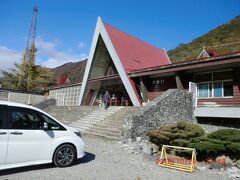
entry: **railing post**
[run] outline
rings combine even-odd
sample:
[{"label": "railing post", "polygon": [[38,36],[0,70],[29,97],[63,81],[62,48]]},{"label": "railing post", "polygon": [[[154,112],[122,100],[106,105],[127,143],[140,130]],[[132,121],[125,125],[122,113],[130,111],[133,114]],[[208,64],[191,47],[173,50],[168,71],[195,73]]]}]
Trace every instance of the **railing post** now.
[{"label": "railing post", "polygon": [[31,94],[29,94],[28,99],[28,106],[30,104],[31,98]]},{"label": "railing post", "polygon": [[11,96],[11,92],[9,90],[8,95],[8,101],[10,101]]},{"label": "railing post", "polygon": [[65,96],[66,94],[64,92],[63,99],[63,107],[65,104]]}]

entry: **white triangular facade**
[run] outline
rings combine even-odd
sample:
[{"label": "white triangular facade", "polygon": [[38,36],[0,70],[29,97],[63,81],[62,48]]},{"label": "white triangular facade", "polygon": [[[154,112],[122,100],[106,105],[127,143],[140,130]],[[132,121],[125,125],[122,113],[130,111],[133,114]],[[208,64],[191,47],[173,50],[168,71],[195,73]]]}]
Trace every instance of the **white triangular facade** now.
[{"label": "white triangular facade", "polygon": [[101,36],[108,51],[116,68],[125,88],[134,106],[140,106],[140,103],[135,92],[131,83],[126,73],[119,57],[108,34],[103,23],[100,18],[98,18],[96,27],[93,38],[89,55],[84,75],[80,92],[79,103],[79,105],[81,105],[83,101],[84,93],[85,92],[88,81],[89,76],[91,67],[93,63],[93,60],[97,45],[98,40]]},{"label": "white triangular facade", "polygon": [[210,57],[207,51],[206,51],[204,46],[203,45],[203,50],[202,51],[197,58],[197,59]]}]

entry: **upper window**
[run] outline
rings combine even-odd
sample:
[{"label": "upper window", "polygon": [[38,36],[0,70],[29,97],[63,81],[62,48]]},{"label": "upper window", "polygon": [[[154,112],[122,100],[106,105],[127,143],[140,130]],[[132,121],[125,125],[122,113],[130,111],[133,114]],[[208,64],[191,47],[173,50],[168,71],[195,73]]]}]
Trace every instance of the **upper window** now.
[{"label": "upper window", "polygon": [[212,80],[212,73],[204,73],[202,74],[196,74],[195,77],[195,82],[208,82]]},{"label": "upper window", "polygon": [[10,111],[10,115],[12,122],[12,129],[16,129],[33,130],[38,130],[42,129],[42,121],[34,111],[28,111],[24,109],[18,108],[16,108],[16,110],[14,109]]},{"label": "upper window", "polygon": [[213,72],[213,81],[226,80],[232,80],[233,78],[233,72],[231,71],[221,71],[217,72]]},{"label": "upper window", "polygon": [[195,82],[199,83],[202,82],[210,82],[215,81],[228,80],[232,80],[233,78],[233,73],[231,69],[231,71],[227,70],[229,71],[220,71],[212,72],[195,74]]}]

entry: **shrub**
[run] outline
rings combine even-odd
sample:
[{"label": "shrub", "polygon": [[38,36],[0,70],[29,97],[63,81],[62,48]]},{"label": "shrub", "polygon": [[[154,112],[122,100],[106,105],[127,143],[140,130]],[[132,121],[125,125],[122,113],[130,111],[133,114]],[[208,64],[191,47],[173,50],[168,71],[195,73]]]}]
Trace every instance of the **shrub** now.
[{"label": "shrub", "polygon": [[180,121],[178,122],[177,123],[177,127],[180,131],[180,129],[185,129],[185,127],[189,124],[185,121]]},{"label": "shrub", "polygon": [[189,145],[191,141],[192,138],[200,136],[204,134],[204,133],[203,129],[199,126],[189,122],[185,121],[179,121],[177,124],[173,125],[162,126],[159,130],[151,130],[146,133],[147,136],[149,136],[151,142],[159,146],[161,146],[164,144],[170,145],[183,146],[185,147]]},{"label": "shrub", "polygon": [[183,139],[175,139],[173,142],[174,145],[179,146],[186,147],[190,145],[191,141]]},{"label": "shrub", "polygon": [[176,133],[172,133],[173,140],[174,139],[178,138],[181,139],[188,139],[188,135],[187,132],[178,132]]},{"label": "shrub", "polygon": [[158,145],[164,144],[168,142],[170,139],[170,138],[161,133],[159,130],[151,130],[147,132],[146,135],[150,137],[150,141],[155,144]]},{"label": "shrub", "polygon": [[197,152],[197,159],[199,160],[203,160],[207,158],[208,157],[216,158],[219,154],[220,155],[226,151],[226,149],[224,145],[220,143],[216,143],[209,141],[199,141],[201,142],[192,143],[191,142],[190,147],[195,148]]},{"label": "shrub", "polygon": [[194,137],[199,136],[204,134],[204,130],[198,125],[191,123],[190,123],[186,121],[181,121],[177,122],[177,124],[178,129],[182,130],[181,129],[185,131],[185,132],[194,133],[193,135]]},{"label": "shrub", "polygon": [[232,142],[233,143],[228,143],[230,144],[226,145],[227,155],[233,158],[239,159],[240,157],[240,143],[236,143]]},{"label": "shrub", "polygon": [[187,121],[178,121],[177,123],[177,127],[179,127],[179,129],[190,130],[198,131],[202,133],[204,133],[204,131],[199,125],[191,123]]},{"label": "shrub", "polygon": [[169,125],[167,125],[160,128],[160,129],[164,131],[167,131],[172,132],[172,131],[174,127]]},{"label": "shrub", "polygon": [[221,141],[235,142],[240,143],[240,130],[232,129],[220,129],[222,130],[218,130],[213,132],[208,135],[209,138],[223,140]]},{"label": "shrub", "polygon": [[209,138],[205,136],[199,136],[201,137],[197,137],[192,139],[192,143],[197,143],[201,141],[209,141]]},{"label": "shrub", "polygon": [[211,133],[206,137],[202,136],[202,137],[193,138],[190,147],[195,147],[198,154],[197,153],[197,158],[200,159],[208,157],[213,158],[214,158],[223,154],[227,155],[232,158],[240,158],[240,143],[238,143],[240,139],[240,137],[239,130],[225,129],[221,129],[223,130],[218,130]]},{"label": "shrub", "polygon": [[[163,144],[195,148],[197,152],[197,160],[204,160],[209,157],[210,158],[215,158],[224,154],[232,158],[236,158],[236,159],[240,158],[240,130],[226,129],[218,130],[211,133],[207,136],[204,136],[204,130],[199,126],[185,121],[181,121],[176,124],[169,126],[164,126],[157,130],[152,130],[147,132],[147,136],[149,136],[151,142],[159,146]],[[182,152],[175,152],[182,155],[186,156],[189,155]]]}]

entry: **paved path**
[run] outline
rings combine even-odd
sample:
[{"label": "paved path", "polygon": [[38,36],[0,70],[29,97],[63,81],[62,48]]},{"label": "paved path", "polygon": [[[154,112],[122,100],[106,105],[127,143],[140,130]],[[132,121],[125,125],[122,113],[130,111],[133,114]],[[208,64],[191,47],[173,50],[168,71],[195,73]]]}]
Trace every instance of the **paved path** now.
[{"label": "paved path", "polygon": [[38,179],[45,180],[68,180],[66,179],[75,180],[143,180],[153,180],[157,179],[166,180],[208,180],[231,179],[226,176],[211,174],[204,172],[197,171],[194,173],[187,173],[170,169],[159,167],[155,164],[154,160],[141,154],[131,154],[126,151],[121,147],[122,145],[115,141],[109,141],[101,139],[94,137],[84,137],[84,141],[86,142],[86,149],[87,153],[85,158],[80,161],[74,166],[67,168],[57,168],[52,166],[51,164],[20,168],[2,171],[0,171],[0,179],[13,180],[33,180],[31,179],[38,180]]}]

